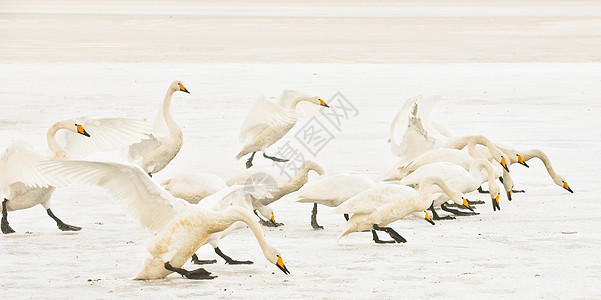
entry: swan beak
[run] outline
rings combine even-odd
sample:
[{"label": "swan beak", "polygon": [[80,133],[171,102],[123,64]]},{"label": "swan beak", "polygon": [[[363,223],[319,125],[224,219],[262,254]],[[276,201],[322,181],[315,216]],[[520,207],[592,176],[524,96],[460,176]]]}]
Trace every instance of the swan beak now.
[{"label": "swan beak", "polygon": [[83,135],[87,137],[91,137],[90,136],[85,130],[83,126],[78,124],[75,124],[77,129],[77,131],[78,133]]},{"label": "swan beak", "polygon": [[329,108],[329,107],[325,102],[324,100],[320,99],[319,98],[320,105],[325,107]]},{"label": "swan beak", "polygon": [[276,266],[286,274],[290,274],[289,270],[286,267],[283,262],[282,258],[278,256],[277,263],[276,261]]},{"label": "swan beak", "polygon": [[499,195],[498,193],[496,197],[492,199],[493,207],[493,211],[500,210],[499,201],[499,197],[500,193]]},{"label": "swan beak", "polygon": [[186,93],[191,93],[182,85],[184,84],[179,83],[180,92],[181,91],[182,91]]},{"label": "swan beak", "polygon": [[435,224],[432,220],[427,212],[425,212],[425,220],[429,222],[430,224],[435,225]]},{"label": "swan beak", "polygon": [[513,186],[507,193],[507,197],[510,202],[512,199]]},{"label": "swan beak", "polygon": [[463,206],[473,212],[475,211],[471,208],[467,199],[463,197],[462,200],[463,198]]},{"label": "swan beak", "polygon": [[273,212],[270,219],[272,221],[270,222],[276,223],[275,220]]},{"label": "swan beak", "polygon": [[518,158],[518,163],[522,164],[523,165],[528,168],[529,168],[528,164],[525,162],[521,155],[517,154],[516,154]]},{"label": "swan beak", "polygon": [[510,172],[506,162],[506,160],[504,156],[502,156],[501,159],[500,163],[504,169],[508,172]]},{"label": "swan beak", "polygon": [[569,186],[567,182],[563,181],[563,188],[567,190],[571,193],[573,193],[573,192]]}]

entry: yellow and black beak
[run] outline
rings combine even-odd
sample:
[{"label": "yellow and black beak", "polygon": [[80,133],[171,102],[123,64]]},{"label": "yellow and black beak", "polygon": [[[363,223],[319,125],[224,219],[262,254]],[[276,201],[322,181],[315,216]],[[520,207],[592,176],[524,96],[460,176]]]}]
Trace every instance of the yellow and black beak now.
[{"label": "yellow and black beak", "polygon": [[190,93],[183,85],[182,83],[177,84],[179,85],[180,91],[182,91],[186,93]]},{"label": "yellow and black beak", "polygon": [[325,102],[324,100],[320,99],[319,98],[320,105],[325,107],[329,108],[329,107]]},{"label": "yellow and black beak", "polygon": [[470,207],[469,202],[466,198],[463,197],[462,200],[463,198],[463,206],[473,212],[475,211]]},{"label": "yellow and black beak", "polygon": [[276,264],[276,266],[286,274],[290,274],[289,270],[286,267],[283,262],[283,260],[279,255]]},{"label": "yellow and black beak", "polygon": [[513,187],[507,192],[507,197],[510,202],[512,199]]},{"label": "yellow and black beak", "polygon": [[426,211],[425,213],[425,220],[429,222],[430,224],[435,225],[435,224],[431,218],[430,217],[428,213]]},{"label": "yellow and black beak", "polygon": [[76,128],[78,133],[83,135],[87,137],[91,137],[90,136],[85,130],[83,126],[78,124],[75,124]]},{"label": "yellow and black beak", "polygon": [[500,211],[499,201],[499,197],[500,193],[499,192],[495,198],[492,198],[493,210],[494,211],[498,210]]},{"label": "yellow and black beak", "polygon": [[501,160],[500,163],[504,169],[508,172],[510,172],[505,158],[504,156],[501,156]]},{"label": "yellow and black beak", "polygon": [[275,224],[276,223],[275,220],[273,212],[270,219],[271,222]]},{"label": "yellow and black beak", "polygon": [[516,154],[518,159],[518,163],[519,163],[528,168],[529,168],[528,164],[526,163],[520,154]]},{"label": "yellow and black beak", "polygon": [[563,188],[567,190],[571,193],[573,193],[573,192],[569,186],[567,182],[563,181]]}]

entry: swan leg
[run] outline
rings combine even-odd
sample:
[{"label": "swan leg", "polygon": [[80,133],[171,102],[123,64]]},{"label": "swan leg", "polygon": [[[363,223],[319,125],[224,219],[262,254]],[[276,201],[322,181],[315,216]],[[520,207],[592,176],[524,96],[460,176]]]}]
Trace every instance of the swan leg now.
[{"label": "swan leg", "polygon": [[69,225],[65,223],[57,217],[55,216],[51,210],[52,209],[47,209],[47,213],[50,217],[56,221],[57,225],[58,228],[62,231],[79,231],[83,228],[77,226]]},{"label": "swan leg", "polygon": [[386,241],[380,240],[375,230],[371,230],[373,239],[375,243],[381,244],[386,243],[397,243],[393,240],[389,241]]},{"label": "swan leg", "polygon": [[249,158],[246,163],[246,167],[247,169],[253,166],[252,161],[254,158],[254,154],[255,156],[256,152],[253,152]]},{"label": "swan leg", "polygon": [[7,215],[6,202],[9,201],[5,198],[2,203],[2,214],[1,225],[1,229],[4,234],[14,233],[15,232],[10,226],[8,222]]},{"label": "swan leg", "polygon": [[350,217],[349,218],[349,214],[345,213],[344,216],[344,218],[347,220],[345,221],[349,221]]},{"label": "swan leg", "polygon": [[489,191],[485,190],[483,190],[481,186],[479,187],[478,188],[478,192],[484,194],[489,193]]},{"label": "swan leg", "polygon": [[268,154],[263,153],[263,156],[268,159],[278,162],[288,162],[289,160],[290,159],[285,159],[279,158],[272,156],[266,155]]},{"label": "swan leg", "polygon": [[447,203],[443,203],[442,205],[441,203],[441,209],[445,211],[449,212],[455,215],[462,216],[466,216],[477,215],[480,213],[474,212],[464,212],[457,209],[452,209],[447,206]]},{"label": "swan leg", "polygon": [[193,254],[191,259],[194,264],[213,264],[217,262],[215,259],[211,260],[200,260],[196,254]]},{"label": "swan leg", "polygon": [[166,262],[164,266],[167,270],[175,272],[189,279],[213,279],[217,277],[218,276],[214,276],[210,275],[211,273],[202,268],[190,271],[180,268],[173,267],[169,262]]},{"label": "swan leg", "polygon": [[393,229],[389,227],[380,227],[376,224],[374,224],[373,227],[376,230],[383,231],[389,234],[391,238],[393,238],[396,243],[405,243],[406,241],[406,239],[404,238]]},{"label": "swan leg", "polygon": [[429,209],[431,210],[432,214],[432,219],[435,220],[451,220],[456,219],[453,217],[448,215],[443,217],[440,217],[436,211],[433,205],[434,204],[432,204]]},{"label": "swan leg", "polygon": [[317,222],[317,203],[314,203],[313,210],[312,208],[311,221],[311,226],[315,229],[324,229],[324,227],[319,225]]},{"label": "swan leg", "polygon": [[215,247],[214,249],[215,253],[219,255],[221,257],[226,261],[226,264],[230,264],[234,265],[241,264],[253,264],[253,262],[251,261],[241,261],[235,260],[228,256],[223,253],[219,248],[220,247]]}]

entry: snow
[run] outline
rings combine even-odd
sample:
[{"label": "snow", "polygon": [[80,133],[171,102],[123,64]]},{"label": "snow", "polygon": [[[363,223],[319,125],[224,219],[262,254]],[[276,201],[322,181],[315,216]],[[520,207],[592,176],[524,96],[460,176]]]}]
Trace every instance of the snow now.
[{"label": "snow", "polygon": [[[276,220],[286,225],[277,229],[264,228],[267,240],[281,251],[286,265],[292,274],[288,276],[266,261],[249,230],[240,230],[221,241],[220,248],[234,259],[253,259],[255,265],[228,266],[207,245],[199,250],[200,259],[218,259],[218,263],[204,267],[219,277],[212,281],[192,281],[173,274],[160,281],[131,281],[143,264],[151,235],[128,220],[115,202],[98,188],[76,185],[55,191],[52,211],[66,223],[84,227],[77,233],[62,233],[40,207],[9,213],[9,222],[18,233],[0,236],[0,296],[13,298],[120,298],[140,296],[158,298],[192,297],[271,298],[476,298],[518,295],[522,298],[601,298],[600,218],[599,179],[601,144],[601,83],[599,2],[582,1],[561,10],[566,1],[490,2],[457,1],[465,10],[452,5],[456,1],[385,3],[374,5],[339,2],[327,4],[296,2],[286,5],[268,1],[235,9],[237,3],[214,4],[182,0],[174,4],[158,3],[138,9],[140,2],[67,2],[21,1],[0,5],[0,104],[0,139],[3,149],[18,138],[45,152],[45,132],[54,121],[81,116],[146,118],[152,121],[171,80],[180,79],[191,94],[175,93],[171,112],[184,131],[184,147],[168,167],[153,178],[157,183],[183,172],[209,172],[227,179],[244,167],[244,158],[236,162],[239,128],[248,110],[259,95],[276,96],[284,89],[299,89],[327,100],[339,91],[355,106],[359,114],[343,120],[339,130],[321,118],[334,137],[315,157],[304,154],[324,167],[326,172],[355,171],[377,176],[396,161],[389,150],[389,124],[405,99],[418,94],[443,96],[433,111],[433,118],[451,128],[455,134],[483,134],[495,141],[525,149],[539,148],[548,154],[556,171],[567,179],[574,195],[553,184],[541,163],[533,159],[528,169],[516,164],[511,170],[517,188],[527,190],[510,202],[501,197],[501,212],[493,212],[487,195],[469,194],[468,198],[488,201],[476,209],[481,215],[437,222],[435,226],[411,217],[390,225],[408,240],[407,244],[375,245],[369,233],[354,233],[336,242],[345,220],[327,207],[319,207],[318,222],[326,228],[317,232],[309,225],[311,204],[292,203],[290,196],[273,204]],[[305,123],[301,121],[290,134],[268,151],[272,156]],[[272,165],[261,156],[255,157],[256,167]],[[432,33],[432,41],[418,36],[426,30]],[[457,35],[445,31],[445,25],[463,32]]]}]

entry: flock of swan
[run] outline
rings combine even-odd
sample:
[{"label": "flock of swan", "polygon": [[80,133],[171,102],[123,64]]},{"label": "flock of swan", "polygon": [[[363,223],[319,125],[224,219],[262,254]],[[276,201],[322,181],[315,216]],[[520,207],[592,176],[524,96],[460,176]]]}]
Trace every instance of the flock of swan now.
[{"label": "flock of swan", "polygon": [[[390,169],[378,176],[351,172],[327,173],[315,162],[307,161],[301,165],[293,179],[283,178],[278,169],[252,167],[255,152],[261,151],[266,158],[280,163],[287,160],[265,154],[269,147],[286,135],[303,115],[296,107],[302,101],[321,109],[330,108],[321,98],[308,96],[296,91],[284,91],[275,102],[265,98],[258,99],[243,122],[240,134],[241,149],[236,160],[250,154],[245,168],[227,180],[209,173],[180,174],[160,183],[155,182],[152,175],[164,169],[183,146],[183,133],[171,114],[171,99],[176,92],[190,93],[181,82],[175,81],[169,86],[154,127],[145,121],[120,118],[77,118],[57,122],[48,129],[47,143],[52,155],[48,158],[32,150],[26,142],[18,141],[8,146],[0,159],[0,191],[3,197],[1,227],[3,234],[15,233],[8,221],[8,212],[42,205],[61,231],[79,231],[82,227],[66,224],[51,210],[51,198],[54,189],[75,182],[101,187],[120,205],[128,218],[154,235],[147,248],[149,253],[142,269],[135,278],[145,280],[163,278],[174,272],[190,279],[211,279],[217,277],[203,268],[188,271],[182,267],[189,259],[196,264],[213,264],[216,260],[200,260],[195,253],[203,244],[210,244],[218,255],[229,264],[251,264],[251,261],[231,259],[219,247],[219,241],[234,230],[247,227],[252,231],[266,259],[286,274],[290,274],[279,251],[265,240],[261,226],[281,226],[270,204],[292,193],[296,202],[313,203],[311,227],[322,230],[317,221],[318,204],[334,208],[333,213],[345,215],[346,223],[338,239],[354,232],[370,231],[375,243],[404,243],[406,239],[388,225],[412,214],[433,224],[435,220],[454,218],[450,215],[440,217],[436,211],[438,207],[457,216],[473,215],[476,202],[468,201],[465,194],[478,190],[490,194],[493,210],[500,210],[500,188],[496,182],[500,180],[509,201],[515,191],[509,168],[515,163],[528,167],[527,161],[535,157],[543,162],[554,183],[572,193],[565,179],[555,172],[547,155],[537,149],[519,150],[493,142],[481,135],[455,137],[441,124],[430,121],[429,114],[437,98],[414,97],[406,100],[391,124],[391,151],[397,158]],[[129,163],[80,160],[94,152],[126,149]],[[379,239],[378,232],[386,233],[392,240]],[[59,131],[64,132],[64,139],[59,142],[56,135]],[[168,129],[166,134],[158,134],[160,127]],[[309,181],[311,171],[320,176]],[[485,182],[489,191],[481,189]]]}]

